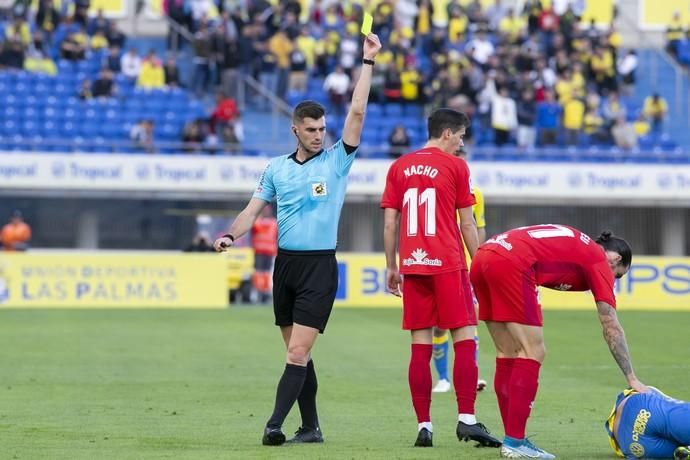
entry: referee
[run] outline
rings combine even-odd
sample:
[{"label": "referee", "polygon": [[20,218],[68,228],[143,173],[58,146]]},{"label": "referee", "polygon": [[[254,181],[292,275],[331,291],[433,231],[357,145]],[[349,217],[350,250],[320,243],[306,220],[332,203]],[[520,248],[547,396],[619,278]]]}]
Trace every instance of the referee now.
[{"label": "referee", "polygon": [[215,251],[223,251],[232,246],[234,241],[249,231],[265,206],[277,198],[278,240],[279,249],[275,264],[273,282],[275,324],[279,326],[287,349],[285,369],[278,383],[274,410],[265,428],[262,441],[263,445],[282,445],[286,440],[281,425],[297,400],[303,424],[289,442],[304,443],[323,442],[316,409],[317,380],[311,351],[319,333],[323,333],[333,306],[338,283],[338,273],[335,255],[338,223],[346,191],[347,178],[359,144],[371,83],[374,60],[381,46],[378,36],[371,33],[364,39],[362,69],[353,93],[351,105],[344,126],[341,139],[328,149],[322,148],[326,131],[325,110],[321,105],[312,101],[301,102],[294,110],[291,129],[297,141],[297,150],[291,154],[272,159],[264,171],[252,198],[233,223],[228,233],[214,242]]}]

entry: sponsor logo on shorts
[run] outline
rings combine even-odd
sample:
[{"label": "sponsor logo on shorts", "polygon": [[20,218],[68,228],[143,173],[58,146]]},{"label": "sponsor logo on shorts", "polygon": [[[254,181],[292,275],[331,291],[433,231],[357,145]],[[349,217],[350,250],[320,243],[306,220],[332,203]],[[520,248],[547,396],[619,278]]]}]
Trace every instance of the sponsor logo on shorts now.
[{"label": "sponsor logo on shorts", "polygon": [[[648,410],[642,409],[637,415],[634,421],[632,431],[632,440],[635,442],[630,446],[631,452],[638,457],[640,457],[643,455],[638,455],[634,453],[633,449],[633,444],[637,444],[639,440],[640,435],[644,435],[647,425],[652,414]],[[641,450],[644,455],[644,450],[642,446],[638,444]]]},{"label": "sponsor logo on shorts", "polygon": [[438,267],[442,266],[442,260],[435,258],[436,259],[431,259],[427,257],[428,254],[420,248],[416,248],[411,254],[411,258],[407,258],[403,260],[403,265],[406,266],[418,265],[429,266],[434,266]]},{"label": "sponsor logo on shorts", "polygon": [[635,456],[637,458],[641,458],[645,455],[645,450],[643,446],[639,443],[635,442],[632,442],[629,447],[631,454]]}]

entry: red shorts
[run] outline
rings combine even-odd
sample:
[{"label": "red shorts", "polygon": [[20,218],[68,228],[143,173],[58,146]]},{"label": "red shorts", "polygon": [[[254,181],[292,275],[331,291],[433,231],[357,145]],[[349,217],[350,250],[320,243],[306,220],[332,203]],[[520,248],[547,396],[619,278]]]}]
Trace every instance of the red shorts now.
[{"label": "red shorts", "polygon": [[510,259],[488,249],[480,249],[472,261],[470,277],[479,305],[479,319],[484,321],[513,322],[526,325],[543,326],[542,312],[538,297],[538,288],[534,271],[516,266]]},{"label": "red shorts", "polygon": [[434,275],[404,275],[403,282],[403,321],[402,328],[406,330],[413,330],[430,328],[434,326],[444,329],[454,329],[466,326],[475,326],[477,322],[469,278],[466,269]]}]

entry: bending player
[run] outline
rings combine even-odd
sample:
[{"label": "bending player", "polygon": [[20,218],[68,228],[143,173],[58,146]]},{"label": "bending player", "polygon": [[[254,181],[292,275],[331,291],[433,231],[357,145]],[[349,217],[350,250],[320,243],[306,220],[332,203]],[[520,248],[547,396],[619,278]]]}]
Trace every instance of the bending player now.
[{"label": "bending player", "polygon": [[[449,335],[447,330],[434,327],[433,350],[433,355],[434,363],[439,379],[432,392],[448,392],[452,386],[448,375],[448,367]],[[478,241],[481,245],[486,239],[486,227],[484,197],[482,192],[477,186],[473,185],[472,192],[475,198],[476,202],[472,207],[472,211],[477,228]],[[462,146],[456,153],[456,156],[466,161],[467,153]],[[482,391],[486,386],[486,381],[478,377],[477,384],[477,391]],[[478,364],[478,356],[479,338],[476,328],[474,338],[477,349],[475,357]],[[465,248],[465,255],[468,267],[470,265],[471,259],[466,247]],[[473,293],[473,299],[476,311],[479,306]],[[460,219],[458,215],[458,224],[460,224]]]},{"label": "bending player", "polygon": [[510,458],[556,458],[533,444],[525,437],[526,424],[537,393],[539,373],[545,354],[542,313],[537,294],[537,286],[560,290],[591,291],[596,304],[605,339],[612,354],[631,388],[643,393],[650,390],[637,379],[632,366],[624,331],[617,318],[614,280],[627,274],[632,258],[631,249],[625,240],[604,232],[595,240],[576,229],[561,225],[538,225],[518,228],[490,238],[480,247],[472,261],[470,276],[479,304],[479,316],[486,324],[496,348],[496,368],[494,386],[505,431],[501,455]]},{"label": "bending player", "polygon": [[690,459],[690,403],[671,398],[655,388],[650,387],[651,391],[643,394],[629,388],[619,394],[611,414],[605,424],[611,446],[618,456],[628,458],[672,458],[676,460]]}]

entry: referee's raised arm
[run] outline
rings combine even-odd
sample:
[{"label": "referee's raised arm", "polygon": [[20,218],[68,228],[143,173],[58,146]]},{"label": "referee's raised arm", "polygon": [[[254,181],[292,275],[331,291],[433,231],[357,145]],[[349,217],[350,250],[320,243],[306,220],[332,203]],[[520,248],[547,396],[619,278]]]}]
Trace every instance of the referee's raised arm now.
[{"label": "referee's raised arm", "polygon": [[358,146],[360,143],[360,138],[371,84],[373,68],[376,55],[381,48],[381,44],[377,35],[371,33],[364,39],[362,67],[359,78],[353,92],[351,105],[347,116],[345,122],[342,134],[342,139],[345,144],[351,146]]}]

